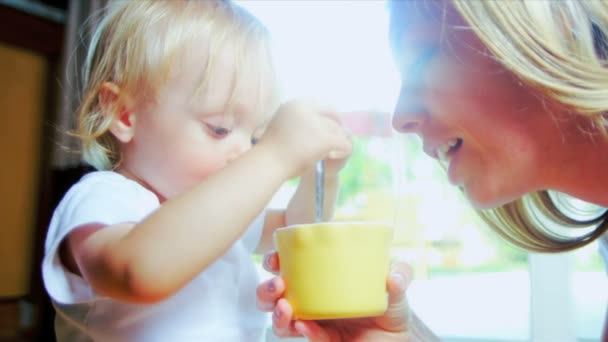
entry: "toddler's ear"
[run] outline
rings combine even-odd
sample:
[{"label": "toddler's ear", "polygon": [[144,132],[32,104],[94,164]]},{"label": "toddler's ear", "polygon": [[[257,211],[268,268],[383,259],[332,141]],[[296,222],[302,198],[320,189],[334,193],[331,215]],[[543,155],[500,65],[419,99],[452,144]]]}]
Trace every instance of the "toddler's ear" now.
[{"label": "toddler's ear", "polygon": [[102,112],[104,116],[109,116],[112,121],[109,130],[120,142],[127,143],[133,138],[135,121],[135,116],[130,107],[125,102],[120,100],[120,93],[121,89],[115,84],[111,82],[105,82],[100,86],[99,96],[99,100]]}]

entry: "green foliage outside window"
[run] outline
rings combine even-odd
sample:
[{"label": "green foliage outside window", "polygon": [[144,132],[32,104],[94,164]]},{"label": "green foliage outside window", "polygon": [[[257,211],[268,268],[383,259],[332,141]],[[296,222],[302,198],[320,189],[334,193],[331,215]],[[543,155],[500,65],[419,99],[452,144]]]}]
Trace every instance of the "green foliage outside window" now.
[{"label": "green foliage outside window", "polygon": [[[366,137],[356,136],[354,141],[353,155],[340,175],[341,184],[335,219],[339,221],[382,221],[394,224],[396,228],[393,243],[395,254],[402,255],[416,268],[423,269],[422,274],[418,273],[416,278],[467,272],[500,272],[526,269],[528,255],[504,242],[482,222],[459,190],[447,182],[445,172],[437,163],[424,155],[417,141],[400,142],[404,156],[397,154],[392,148],[395,143],[394,138]],[[604,268],[594,245],[576,255],[575,269],[596,271]],[[399,157],[406,166],[399,171],[403,174],[395,174],[395,164]],[[394,184],[399,179],[405,189],[397,189]]]}]

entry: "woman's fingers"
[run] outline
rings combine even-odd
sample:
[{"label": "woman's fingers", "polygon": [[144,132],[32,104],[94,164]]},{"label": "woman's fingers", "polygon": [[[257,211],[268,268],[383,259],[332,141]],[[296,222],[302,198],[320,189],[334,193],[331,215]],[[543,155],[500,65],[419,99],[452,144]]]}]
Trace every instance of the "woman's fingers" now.
[{"label": "woman's fingers", "polygon": [[302,336],[306,337],[310,342],[330,342],[331,340],[329,334],[316,323],[313,321],[295,321],[294,325],[294,329]]},{"label": "woman's fingers", "polygon": [[[278,277],[274,277],[258,285],[256,290],[257,304],[258,309],[265,311],[273,311],[279,298],[281,298],[285,290],[285,284],[282,278]],[[264,269],[275,274],[277,274],[279,270],[279,264],[278,253],[274,252],[269,252],[264,256],[263,265]]]},{"label": "woman's fingers", "polygon": [[273,251],[266,254],[265,253],[263,264],[264,269],[274,274],[278,274],[280,267],[278,253]]},{"label": "woman's fingers", "polygon": [[273,325],[273,330],[275,334],[279,337],[301,337],[302,335],[296,331],[295,326],[295,321],[293,321],[293,310],[291,306],[286,299],[282,298],[278,300],[272,315]]},{"label": "woman's fingers", "polygon": [[412,276],[412,271],[410,266],[403,262],[397,261],[392,263],[390,272],[389,277],[387,281],[387,285],[389,296],[389,303],[395,303],[404,300],[405,296],[405,291],[409,286],[411,282]]},{"label": "woman's fingers", "polygon": [[377,320],[378,324],[383,328],[390,331],[402,331],[407,330],[409,319],[410,321],[409,307],[407,303],[406,290],[411,283],[412,275],[412,270],[406,263],[400,262],[395,262],[391,267],[391,271],[387,280],[388,298],[388,308],[385,314]]},{"label": "woman's fingers", "polygon": [[282,297],[285,290],[285,284],[282,278],[278,277],[275,277],[264,282],[258,285],[256,290],[257,306],[259,310],[264,311],[271,311],[275,310],[276,302]]}]

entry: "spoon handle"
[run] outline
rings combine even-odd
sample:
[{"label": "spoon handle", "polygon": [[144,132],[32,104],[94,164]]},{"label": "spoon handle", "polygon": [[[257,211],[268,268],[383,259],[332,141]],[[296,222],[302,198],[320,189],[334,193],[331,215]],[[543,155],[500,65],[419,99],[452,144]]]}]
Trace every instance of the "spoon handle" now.
[{"label": "spoon handle", "polygon": [[320,222],[323,221],[324,197],[324,162],[325,161],[321,160],[316,163],[316,175],[315,198],[316,218],[316,222]]}]

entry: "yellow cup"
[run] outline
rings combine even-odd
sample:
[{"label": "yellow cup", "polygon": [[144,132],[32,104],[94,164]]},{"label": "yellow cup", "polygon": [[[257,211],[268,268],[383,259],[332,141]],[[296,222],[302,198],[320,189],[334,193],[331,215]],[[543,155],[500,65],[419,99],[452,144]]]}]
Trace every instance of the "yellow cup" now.
[{"label": "yellow cup", "polygon": [[281,273],[286,283],[286,297],[292,306],[296,318],[309,320],[363,317],[383,315],[387,308],[387,299],[386,280],[389,272],[390,244],[393,234],[393,228],[386,224],[362,222],[326,222],[313,224],[297,225],[275,230],[274,238],[280,260]]}]

